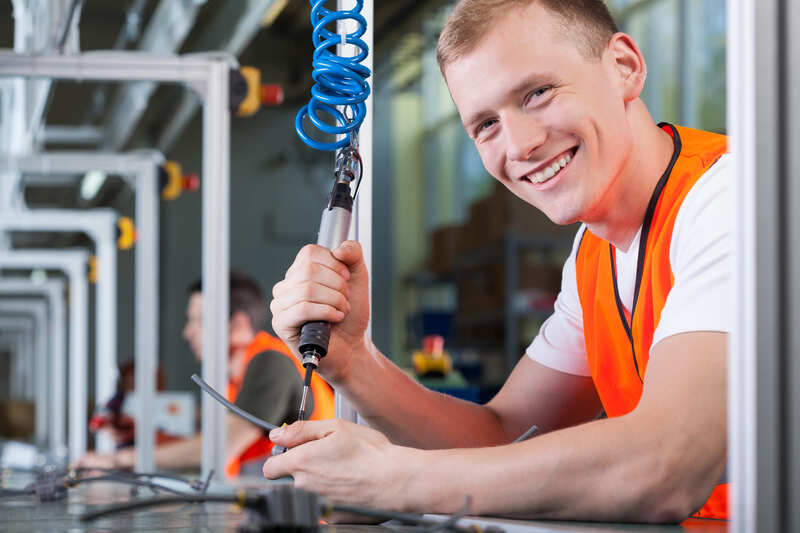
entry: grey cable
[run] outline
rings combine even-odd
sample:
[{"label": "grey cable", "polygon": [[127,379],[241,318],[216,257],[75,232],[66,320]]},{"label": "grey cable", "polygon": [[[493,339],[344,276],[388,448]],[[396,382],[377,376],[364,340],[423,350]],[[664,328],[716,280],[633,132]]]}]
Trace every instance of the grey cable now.
[{"label": "grey cable", "polygon": [[269,423],[241,409],[228,401],[209,385],[200,378],[196,373],[191,376],[192,380],[213,398],[219,402],[232,412],[258,426],[267,430],[276,429],[278,426]]}]

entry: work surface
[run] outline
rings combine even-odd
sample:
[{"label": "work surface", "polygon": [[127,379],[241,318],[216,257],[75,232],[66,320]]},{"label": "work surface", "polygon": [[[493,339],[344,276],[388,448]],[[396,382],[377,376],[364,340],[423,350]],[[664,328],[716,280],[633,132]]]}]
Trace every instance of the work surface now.
[{"label": "work surface", "polygon": [[[33,496],[0,497],[0,532],[43,532],[66,531],[74,532],[103,531],[178,531],[235,532],[245,516],[235,505],[215,503],[172,505],[126,512],[89,522],[79,521],[79,515],[97,506],[130,501],[131,494],[128,486],[108,481],[70,488],[66,500],[41,503]],[[680,526],[663,526],[562,522],[525,521],[477,518],[460,520],[459,525],[474,523],[496,526],[510,533],[523,531],[540,532],[658,532],[673,533],[683,531],[702,533],[726,533],[729,523],[709,520],[690,520]],[[358,532],[423,531],[419,528],[389,524],[382,526],[373,526],[340,524],[335,526],[322,526],[323,531]],[[150,496],[149,490],[142,490],[140,497]],[[21,487],[19,478],[11,486]]]}]

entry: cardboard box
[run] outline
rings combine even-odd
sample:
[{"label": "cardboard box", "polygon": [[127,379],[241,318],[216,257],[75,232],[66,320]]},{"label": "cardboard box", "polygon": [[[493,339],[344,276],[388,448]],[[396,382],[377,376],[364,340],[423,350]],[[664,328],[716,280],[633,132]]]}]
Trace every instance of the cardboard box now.
[{"label": "cardboard box", "polygon": [[451,272],[453,268],[453,260],[457,253],[459,236],[462,229],[460,225],[450,225],[437,228],[432,232],[430,253],[427,263],[428,270],[440,274],[446,274]]},{"label": "cardboard box", "polygon": [[26,439],[33,436],[35,429],[35,404],[31,402],[18,400],[5,400],[0,403],[0,435],[14,439]]}]

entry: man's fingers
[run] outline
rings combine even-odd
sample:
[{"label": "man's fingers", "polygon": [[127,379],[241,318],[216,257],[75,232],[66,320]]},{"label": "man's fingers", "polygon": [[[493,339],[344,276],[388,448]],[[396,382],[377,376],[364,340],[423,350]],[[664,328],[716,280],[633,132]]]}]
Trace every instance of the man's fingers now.
[{"label": "man's fingers", "polygon": [[350,308],[350,304],[344,294],[338,291],[311,281],[306,281],[296,286],[293,291],[287,292],[280,297],[276,299],[278,304],[281,309],[287,309],[301,302],[329,305],[345,313],[349,312]]},{"label": "man's fingers", "polygon": [[291,457],[291,451],[281,454],[269,457],[264,464],[262,468],[262,473],[265,478],[270,479],[279,479],[279,478],[292,476],[293,472]]},{"label": "man's fingers", "polygon": [[290,448],[312,441],[321,439],[333,432],[335,428],[339,423],[335,418],[330,420],[308,421],[297,421],[290,425],[273,429],[269,435],[270,440],[285,447]]},{"label": "man's fingers", "polygon": [[308,244],[303,247],[298,254],[287,272],[287,278],[296,271],[306,269],[308,264],[315,263],[326,267],[338,273],[346,279],[349,279],[350,274],[348,266],[335,258],[331,252],[327,248],[314,244]]},{"label": "man's fingers", "polygon": [[348,293],[348,279],[339,272],[318,263],[307,263],[303,268],[299,268],[291,272],[287,272],[285,279],[277,284],[273,289],[273,296],[277,298],[281,296],[287,292],[291,292],[295,286],[307,281],[313,280],[316,283],[346,294]]},{"label": "man's fingers", "polygon": [[363,263],[363,254],[361,246],[357,241],[352,241],[348,240],[343,242],[337,249],[332,252],[333,257],[348,266],[351,271],[357,270]]},{"label": "man's fingers", "polygon": [[337,323],[344,319],[345,313],[330,305],[305,302],[299,302],[282,311],[279,315],[273,315],[273,326],[277,332],[286,331],[290,331],[309,321],[316,321],[318,320]]}]

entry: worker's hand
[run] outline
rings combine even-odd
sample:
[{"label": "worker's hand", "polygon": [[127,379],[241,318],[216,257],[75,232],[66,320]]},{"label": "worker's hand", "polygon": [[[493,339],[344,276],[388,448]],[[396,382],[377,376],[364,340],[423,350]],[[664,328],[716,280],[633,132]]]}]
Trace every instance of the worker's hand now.
[{"label": "worker's hand", "polygon": [[407,449],[391,444],[384,435],[372,429],[339,419],[303,421],[270,432],[270,440],[280,445],[292,448],[286,452],[268,458],[263,467],[263,475],[270,480],[292,475],[296,487],[312,491],[335,501],[381,509],[401,509],[409,470],[404,453]]},{"label": "worker's hand", "polygon": [[110,469],[133,469],[133,450],[126,449],[113,454],[99,454],[95,452],[89,452],[77,461],[73,461],[70,465],[71,468]]},{"label": "worker's hand", "polygon": [[354,241],[345,241],[341,246],[332,252],[319,245],[308,245],[302,248],[283,279],[273,287],[273,299],[269,307],[273,316],[272,323],[274,330],[288,345],[297,354],[301,326],[307,322],[319,320],[331,322],[333,326],[328,354],[320,363],[319,370],[329,381],[337,382],[345,376],[353,352],[365,344],[365,332],[369,318],[369,283],[360,245]]}]

